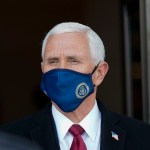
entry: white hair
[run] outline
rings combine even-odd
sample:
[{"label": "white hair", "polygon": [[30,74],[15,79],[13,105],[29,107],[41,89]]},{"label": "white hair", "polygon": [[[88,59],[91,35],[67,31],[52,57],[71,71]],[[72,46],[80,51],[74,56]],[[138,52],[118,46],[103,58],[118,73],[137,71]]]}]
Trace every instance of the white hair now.
[{"label": "white hair", "polygon": [[99,36],[89,27],[81,24],[80,23],[72,22],[64,22],[66,23],[61,23],[55,26],[48,32],[43,41],[42,48],[42,60],[44,57],[44,53],[46,46],[48,38],[53,35],[69,32],[78,32],[85,33],[86,37],[87,35],[91,56],[95,64],[97,65],[99,62],[104,61],[105,57],[105,51],[103,43]]}]

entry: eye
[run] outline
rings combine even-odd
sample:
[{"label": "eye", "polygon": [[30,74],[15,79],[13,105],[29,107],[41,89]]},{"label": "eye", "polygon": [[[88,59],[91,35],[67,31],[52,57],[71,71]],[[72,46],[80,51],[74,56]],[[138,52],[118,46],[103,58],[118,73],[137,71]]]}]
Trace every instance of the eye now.
[{"label": "eye", "polygon": [[78,64],[79,62],[79,60],[75,59],[71,59],[68,61],[72,64]]},{"label": "eye", "polygon": [[59,60],[58,62],[58,59],[48,59],[46,62],[47,65],[54,65],[58,64]]},{"label": "eye", "polygon": [[48,64],[54,64],[59,62],[56,60],[50,60],[49,59]]}]

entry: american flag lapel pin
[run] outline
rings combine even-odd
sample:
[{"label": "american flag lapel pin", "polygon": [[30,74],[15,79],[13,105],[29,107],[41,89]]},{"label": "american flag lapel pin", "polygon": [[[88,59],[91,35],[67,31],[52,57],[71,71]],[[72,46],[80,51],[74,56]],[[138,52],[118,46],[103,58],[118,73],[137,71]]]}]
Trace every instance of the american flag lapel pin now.
[{"label": "american flag lapel pin", "polygon": [[111,131],[112,137],[113,138],[118,141],[119,141],[119,137],[115,132]]}]

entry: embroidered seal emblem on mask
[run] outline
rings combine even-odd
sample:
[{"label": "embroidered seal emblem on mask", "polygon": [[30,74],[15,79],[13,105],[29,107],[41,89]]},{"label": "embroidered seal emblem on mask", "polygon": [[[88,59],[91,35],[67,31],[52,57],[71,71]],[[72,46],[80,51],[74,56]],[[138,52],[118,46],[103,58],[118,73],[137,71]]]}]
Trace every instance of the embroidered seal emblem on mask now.
[{"label": "embroidered seal emblem on mask", "polygon": [[81,99],[87,96],[89,92],[89,88],[87,84],[85,83],[81,83],[77,86],[76,90],[76,94],[77,98]]}]

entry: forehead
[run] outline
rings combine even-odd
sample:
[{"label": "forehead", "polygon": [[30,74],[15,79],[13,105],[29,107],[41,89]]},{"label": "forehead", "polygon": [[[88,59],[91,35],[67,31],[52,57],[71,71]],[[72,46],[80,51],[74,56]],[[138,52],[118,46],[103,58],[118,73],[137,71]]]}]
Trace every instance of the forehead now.
[{"label": "forehead", "polygon": [[85,33],[73,32],[71,33],[64,33],[53,35],[48,38],[46,46],[45,51],[46,54],[52,52],[56,52],[60,51],[65,52],[65,51],[69,53],[70,52],[74,51],[79,52],[89,53],[89,45],[87,35],[86,37]]}]

